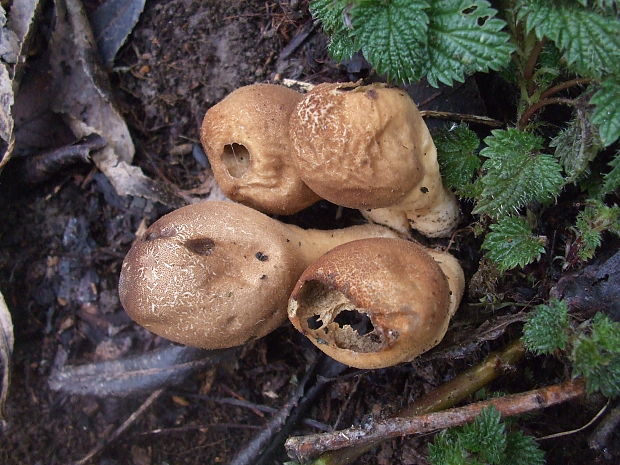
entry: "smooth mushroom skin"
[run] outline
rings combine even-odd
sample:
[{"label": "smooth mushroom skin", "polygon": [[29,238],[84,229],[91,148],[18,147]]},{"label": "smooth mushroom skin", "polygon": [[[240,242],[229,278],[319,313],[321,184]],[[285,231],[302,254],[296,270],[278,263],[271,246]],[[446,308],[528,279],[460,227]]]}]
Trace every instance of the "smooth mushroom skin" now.
[{"label": "smooth mushroom skin", "polygon": [[204,149],[209,159],[216,181],[227,197],[266,213],[287,215],[295,213],[318,201],[319,197],[308,188],[298,175],[291,159],[291,148],[288,135],[288,124],[291,112],[302,97],[299,93],[283,86],[267,84],[254,84],[237,89],[207,111],[203,120],[200,137]]},{"label": "smooth mushroom skin", "polygon": [[450,319],[458,307],[464,287],[463,272],[455,258],[444,252],[430,251],[417,244],[406,240],[381,238],[355,241],[334,248],[305,270],[293,289],[288,306],[289,318],[295,327],[304,334],[321,350],[336,360],[354,367],[368,369],[381,368],[408,361],[438,344],[445,334]]},{"label": "smooth mushroom skin", "polygon": [[178,343],[210,349],[232,347],[263,336],[275,329],[286,320],[287,300],[297,279],[307,265],[331,248],[349,240],[378,236],[394,237],[392,230],[375,225],[364,225],[333,231],[304,230],[295,226],[286,225],[248,207],[230,202],[212,202],[190,205],[171,212],[155,222],[131,248],[123,263],[119,283],[119,292],[121,303],[131,318],[154,333]]},{"label": "smooth mushroom skin", "polygon": [[360,209],[367,218],[403,232],[409,231],[409,225],[430,237],[444,237],[458,224],[459,213],[458,204],[453,194],[444,188],[440,176],[436,149],[429,132],[416,106],[405,91],[380,84],[361,86],[356,83],[319,84],[299,102],[291,115],[289,126],[290,137],[294,150],[294,159],[300,176],[309,187],[320,196],[339,205]]}]

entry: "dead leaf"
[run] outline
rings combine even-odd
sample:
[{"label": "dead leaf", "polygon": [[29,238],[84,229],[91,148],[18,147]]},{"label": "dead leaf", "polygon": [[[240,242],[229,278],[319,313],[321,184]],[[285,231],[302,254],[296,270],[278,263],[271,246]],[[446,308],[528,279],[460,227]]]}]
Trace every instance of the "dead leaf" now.
[{"label": "dead leaf", "polygon": [[99,6],[91,16],[90,19],[95,39],[97,43],[100,54],[105,65],[111,69],[116,54],[127,38],[135,26],[144,8],[145,0],[107,0]]},{"label": "dead leaf", "polygon": [[18,89],[25,60],[25,55],[30,38],[33,34],[35,18],[38,10],[39,0],[21,0],[12,4],[9,13],[8,20],[5,9],[0,5],[0,57],[2,61],[0,67],[0,171],[6,165],[11,157],[14,146],[14,123],[12,109],[15,100],[14,96]]},{"label": "dead leaf", "polygon": [[53,108],[57,111],[65,115],[72,130],[77,137],[82,138],[94,133],[98,134],[108,141],[108,146],[93,154],[92,159],[110,181],[119,195],[133,195],[161,202],[175,208],[184,205],[185,201],[170,189],[145,176],[140,168],[130,165],[134,155],[134,146],[125,121],[113,105],[108,78],[96,61],[96,47],[93,35],[80,0],[55,0],[56,12],[56,20],[51,42],[52,55],[50,60],[57,87]]},{"label": "dead leaf", "polygon": [[106,396],[126,396],[153,391],[159,388],[180,382],[198,369],[202,370],[216,364],[235,353],[235,349],[209,351],[183,346],[170,346],[143,354],[116,360],[75,366],[65,365],[67,354],[61,347],[48,381],[51,389],[71,394]]},{"label": "dead leaf", "polygon": [[0,292],[0,359],[2,371],[2,385],[0,391],[0,425],[4,420],[4,408],[7,397],[10,380],[10,365],[13,351],[14,341],[14,335],[11,315],[7,307],[4,298]]}]

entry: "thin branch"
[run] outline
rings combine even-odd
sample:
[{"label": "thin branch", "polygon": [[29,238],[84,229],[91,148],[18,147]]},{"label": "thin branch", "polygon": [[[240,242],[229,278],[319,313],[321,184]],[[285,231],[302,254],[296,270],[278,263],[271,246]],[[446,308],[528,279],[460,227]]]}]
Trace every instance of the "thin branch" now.
[{"label": "thin branch", "polygon": [[111,434],[107,438],[103,438],[85,457],[74,463],[74,465],[82,465],[88,462],[96,455],[118,438],[122,434],[142,415],[146,412],[146,411],[160,396],[163,393],[164,389],[158,389],[152,392],[149,396],[136,411],[135,411]]},{"label": "thin branch", "polygon": [[[525,349],[520,339],[506,346],[503,350],[491,353],[479,364],[465,371],[448,382],[432,390],[398,412],[395,417],[410,417],[437,411],[451,407],[464,400],[469,396],[504,373],[514,370],[516,365],[525,353]],[[356,446],[328,452],[322,455],[312,465],[346,465],[352,463],[359,457],[377,445],[381,441],[374,441],[362,446]]]},{"label": "thin branch", "polygon": [[552,87],[548,89],[541,94],[541,99],[544,99],[556,94],[564,90],[574,86],[587,84],[593,81],[591,78],[578,78],[571,80],[567,81]]},{"label": "thin branch", "polygon": [[597,414],[584,425],[578,428],[566,431],[564,431],[536,438],[539,441],[543,440],[552,439],[565,436],[578,433],[588,428],[598,420],[606,411],[610,403],[610,399],[608,399],[607,403],[601,408]]},{"label": "thin branch", "polygon": [[602,421],[591,436],[588,442],[589,447],[595,450],[604,451],[608,448],[608,443],[610,438],[620,423],[620,404],[617,404]]},{"label": "thin branch", "polygon": [[420,111],[421,117],[427,117],[431,118],[444,119],[454,121],[463,121],[486,125],[492,127],[504,127],[505,125],[503,122],[484,116],[439,111],[429,110],[424,110]]},{"label": "thin branch", "polygon": [[585,392],[585,385],[583,380],[572,380],[564,383],[533,390],[522,393],[488,400],[444,411],[422,415],[412,418],[394,418],[378,422],[365,427],[351,428],[335,432],[288,438],[285,446],[290,457],[303,463],[319,455],[325,451],[366,444],[370,442],[409,435],[428,433],[464,424],[473,421],[485,407],[494,406],[502,416],[512,416],[530,412],[568,401],[583,396]]},{"label": "thin branch", "polygon": [[542,108],[548,105],[556,104],[560,104],[565,105],[574,106],[576,102],[572,99],[560,98],[550,98],[548,99],[542,99],[528,108],[523,114],[520,119],[517,126],[519,129],[523,129],[526,125],[532,116]]}]

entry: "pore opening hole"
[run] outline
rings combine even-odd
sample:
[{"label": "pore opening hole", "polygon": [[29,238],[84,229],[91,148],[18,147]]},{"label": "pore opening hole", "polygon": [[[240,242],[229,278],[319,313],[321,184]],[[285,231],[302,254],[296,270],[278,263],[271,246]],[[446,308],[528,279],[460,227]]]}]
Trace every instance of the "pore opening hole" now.
[{"label": "pore opening hole", "polygon": [[307,319],[307,324],[310,329],[315,330],[320,328],[323,324],[322,320],[321,320],[319,315],[313,315],[313,316]]},{"label": "pore opening hole", "polygon": [[250,162],[250,154],[247,148],[240,144],[234,143],[225,146],[222,154],[221,159],[229,174],[234,178],[238,178],[243,176],[249,168]]},{"label": "pore opening hole", "polygon": [[348,324],[353,329],[361,336],[370,333],[375,329],[369,316],[356,310],[342,310],[333,321],[338,324],[341,329],[343,327]]}]

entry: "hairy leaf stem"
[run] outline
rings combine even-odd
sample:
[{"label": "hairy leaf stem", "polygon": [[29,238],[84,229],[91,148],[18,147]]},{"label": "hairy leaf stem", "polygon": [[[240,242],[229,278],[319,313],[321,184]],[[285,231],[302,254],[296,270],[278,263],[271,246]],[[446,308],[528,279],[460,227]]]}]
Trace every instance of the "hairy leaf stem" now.
[{"label": "hairy leaf stem", "polygon": [[535,103],[525,110],[518,122],[517,127],[518,129],[523,130],[528,123],[531,117],[538,111],[542,108],[548,105],[557,104],[572,106],[576,104],[575,100],[564,98],[549,98],[545,99],[542,99]]}]

